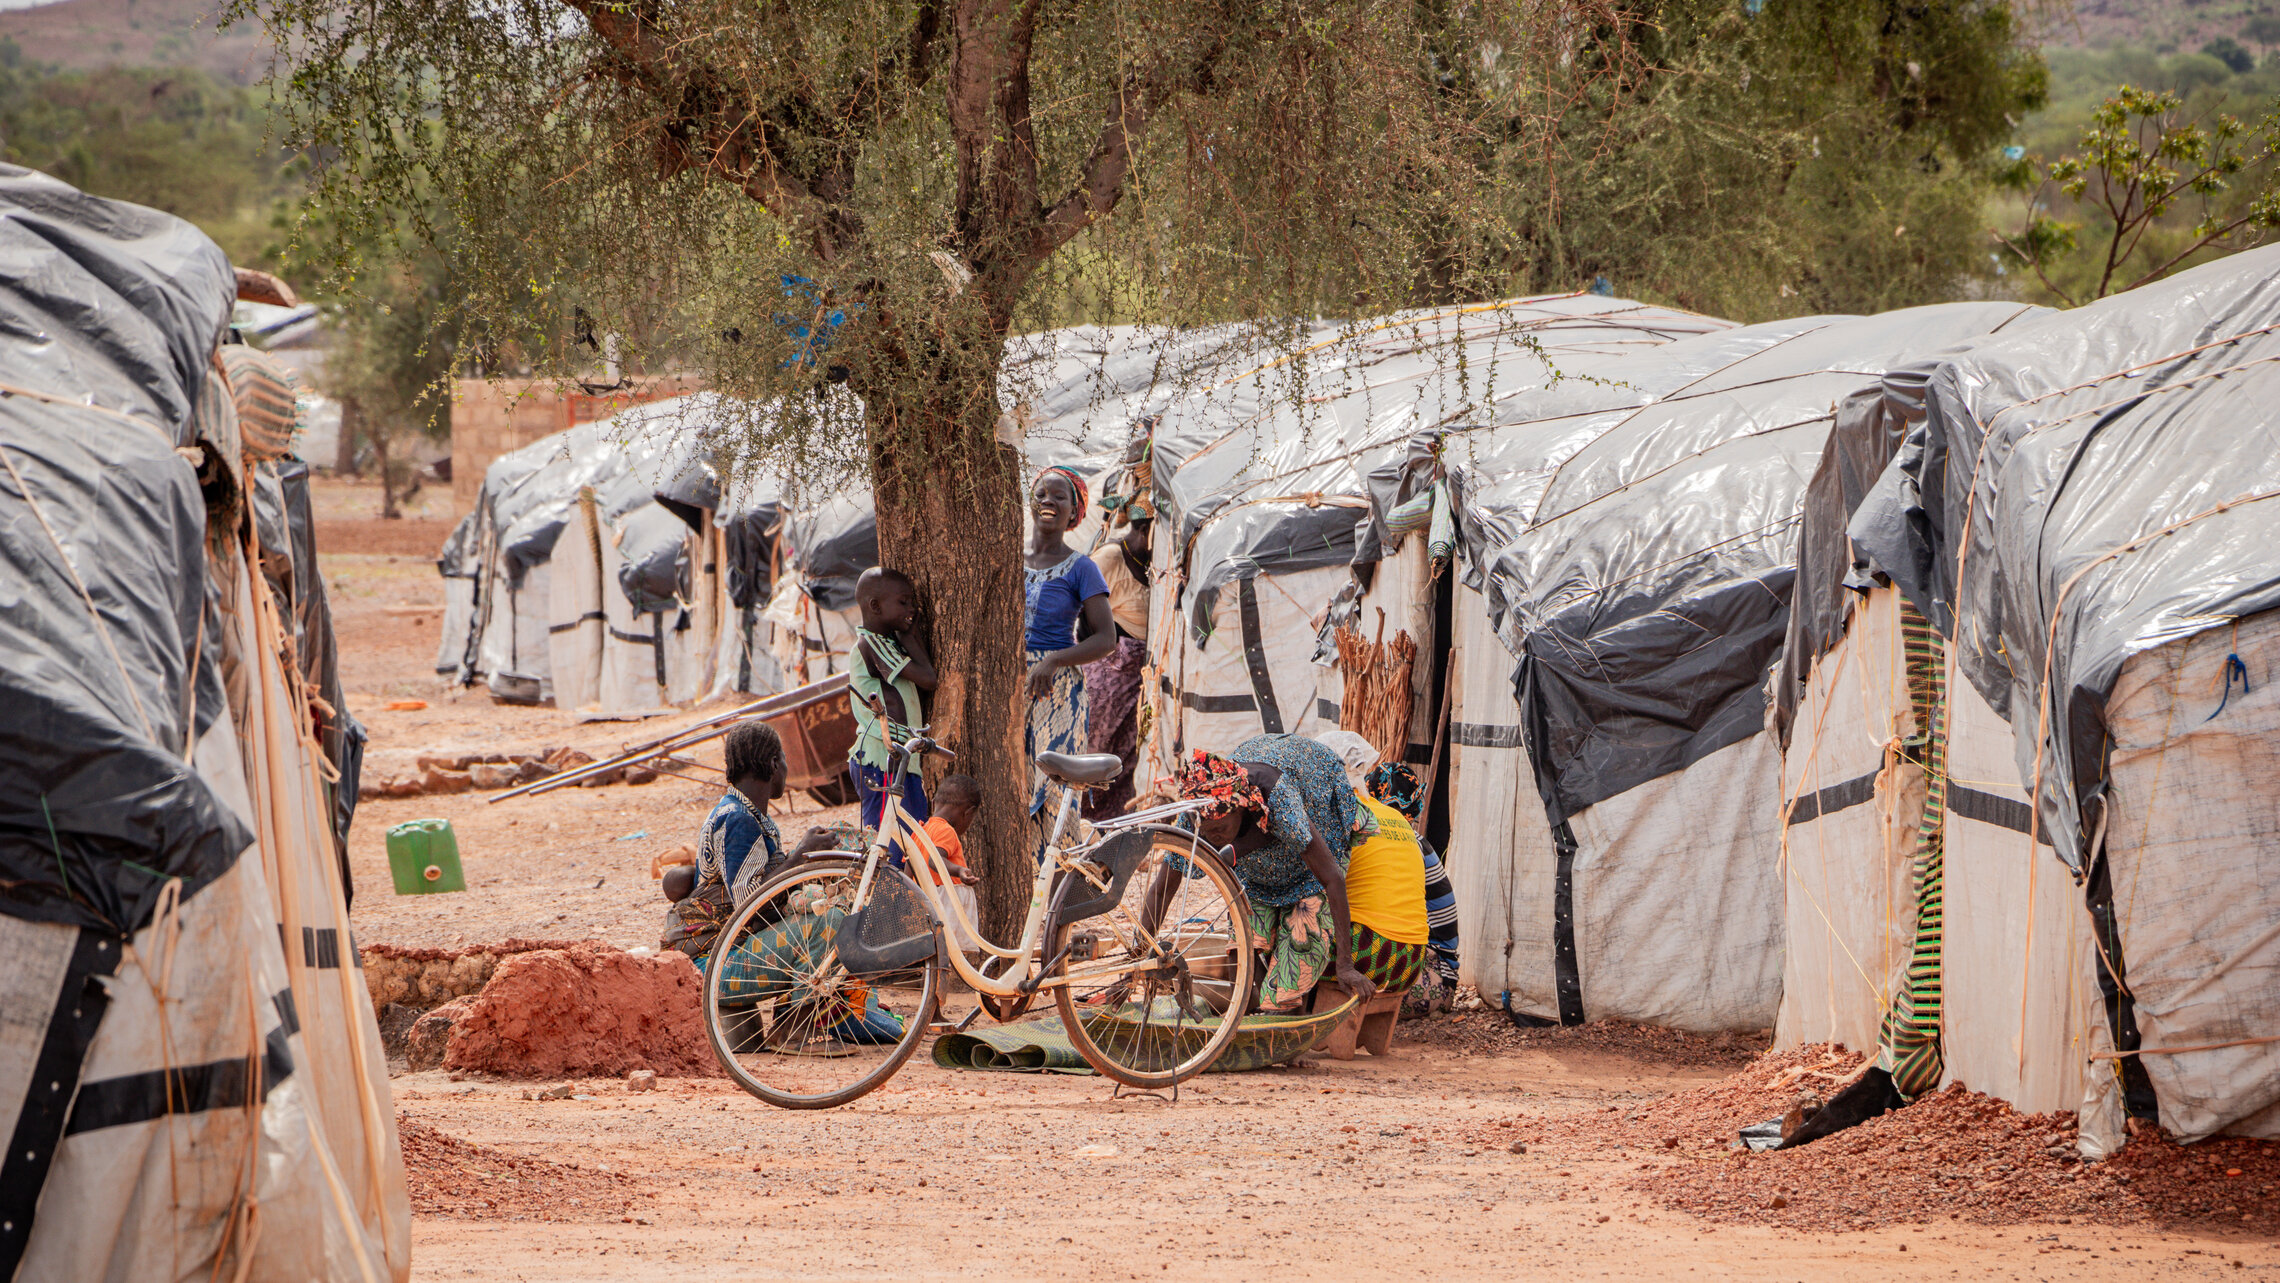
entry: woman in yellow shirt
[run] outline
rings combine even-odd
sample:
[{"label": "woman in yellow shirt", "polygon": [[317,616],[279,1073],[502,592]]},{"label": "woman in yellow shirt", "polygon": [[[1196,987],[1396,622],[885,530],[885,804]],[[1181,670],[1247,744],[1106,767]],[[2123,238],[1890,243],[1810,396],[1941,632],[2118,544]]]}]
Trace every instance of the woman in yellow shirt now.
[{"label": "woman in yellow shirt", "polygon": [[1357,799],[1376,821],[1376,834],[1358,838],[1351,847],[1346,879],[1355,965],[1374,978],[1382,977],[1381,988],[1400,993],[1415,983],[1427,960],[1430,931],[1427,917],[1423,855],[1408,818],[1358,789]]}]

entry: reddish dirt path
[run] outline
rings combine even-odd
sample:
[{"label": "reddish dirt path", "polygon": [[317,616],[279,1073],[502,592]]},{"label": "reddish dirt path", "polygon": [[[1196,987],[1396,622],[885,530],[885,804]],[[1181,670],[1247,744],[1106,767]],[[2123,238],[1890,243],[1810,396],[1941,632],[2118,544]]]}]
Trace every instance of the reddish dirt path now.
[{"label": "reddish dirt path", "polygon": [[638,1096],[613,1083],[583,1084],[588,1100],[525,1102],[521,1088],[410,1075],[395,1084],[404,1116],[494,1149],[633,1176],[637,1186],[575,1207],[426,1208],[414,1222],[418,1276],[437,1279],[1026,1278],[1046,1276],[1252,1280],[1269,1271],[1321,1278],[1778,1278],[2171,1279],[2280,1268],[2280,1253],[2264,1240],[2051,1224],[1895,1226],[1851,1234],[1714,1223],[1659,1209],[1625,1188],[1640,1168],[1688,1161],[1606,1143],[1550,1141],[1519,1155],[1465,1141],[1479,1124],[1579,1116],[1717,1078],[1718,1068],[1668,1069],[1622,1055],[1553,1047],[1487,1057],[1410,1046],[1389,1062],[1324,1063],[1193,1083],[1179,1101],[1117,1099],[1096,1079],[947,1072],[916,1061],[884,1089],[838,1112],[778,1112],[717,1081],[677,1081]]},{"label": "reddish dirt path", "polygon": [[[582,1100],[524,1100],[531,1085],[406,1074],[393,1083],[412,1140],[415,1279],[668,1280],[907,1278],[1257,1279],[1270,1272],[1296,1278],[2185,1279],[2280,1268],[2272,1242],[2237,1231],[2045,1223],[1892,1225],[1842,1233],[1664,1211],[1642,1177],[1719,1155],[1668,1151],[1628,1123],[1652,1101],[1726,1078],[1759,1048],[1608,1027],[1515,1034],[1488,1012],[1404,1028],[1394,1056],[1198,1080],[1176,1101],[1119,1099],[1093,1078],[951,1073],[918,1058],[884,1089],[840,1111],[775,1111],[719,1080],[668,1080],[640,1095],[612,1081],[577,1084]],[[666,778],[648,786],[569,790],[489,807],[480,795],[366,802],[352,838],[359,940],[437,947],[522,936],[653,944],[664,905],[646,871],[654,851],[692,840],[711,794]],[[318,488],[350,707],[372,729],[375,754],[577,746],[599,755],[671,724],[574,726],[552,710],[498,707],[478,693],[443,694],[432,673],[439,621],[442,589],[430,562],[448,521],[376,522],[368,489],[328,482]],[[395,897],[388,885],[382,835],[391,824],[428,815],[453,819],[471,888],[463,895]],[[1876,1219],[1873,1169],[1845,1220]],[[386,702],[425,698],[426,710],[389,713]],[[816,818],[810,807],[783,820],[793,831]],[[1502,1139],[1540,1135],[1515,1155]]]}]

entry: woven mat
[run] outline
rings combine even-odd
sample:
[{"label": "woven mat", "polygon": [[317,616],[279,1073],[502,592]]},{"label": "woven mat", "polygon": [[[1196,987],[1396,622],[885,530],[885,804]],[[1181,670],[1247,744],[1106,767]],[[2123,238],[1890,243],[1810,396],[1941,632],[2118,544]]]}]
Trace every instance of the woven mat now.
[{"label": "woven mat", "polygon": [[[931,1056],[936,1064],[951,1069],[1021,1072],[1092,1073],[1071,1041],[1058,1015],[1001,1026],[944,1035],[936,1039]],[[1243,1072],[1289,1061],[1322,1047],[1352,1006],[1351,1001],[1327,1012],[1289,1015],[1252,1015],[1243,1018],[1230,1045],[1206,1072]],[[1163,1039],[1202,1042],[1218,1027],[1217,1019],[1176,1030],[1161,1027]]]}]

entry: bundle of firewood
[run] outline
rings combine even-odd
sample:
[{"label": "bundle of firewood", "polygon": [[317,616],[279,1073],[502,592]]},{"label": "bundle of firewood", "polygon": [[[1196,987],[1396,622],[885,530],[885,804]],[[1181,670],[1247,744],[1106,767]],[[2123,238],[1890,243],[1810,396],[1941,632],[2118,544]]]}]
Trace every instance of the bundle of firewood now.
[{"label": "bundle of firewood", "polygon": [[1345,681],[1339,721],[1341,728],[1357,733],[1377,749],[1385,761],[1400,761],[1407,746],[1412,710],[1411,670],[1418,648],[1405,630],[1397,631],[1390,643],[1383,639],[1384,613],[1379,611],[1378,641],[1365,640],[1358,630],[1342,623],[1335,631],[1338,665]]}]

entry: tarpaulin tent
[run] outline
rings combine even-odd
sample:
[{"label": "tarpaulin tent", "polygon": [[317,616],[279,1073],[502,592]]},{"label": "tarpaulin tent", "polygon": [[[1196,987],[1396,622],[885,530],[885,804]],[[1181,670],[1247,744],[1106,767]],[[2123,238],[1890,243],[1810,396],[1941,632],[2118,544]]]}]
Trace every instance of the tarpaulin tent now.
[{"label": "tarpaulin tent", "polygon": [[[876,520],[867,484],[794,486],[772,465],[726,466],[722,438],[748,410],[710,393],[642,405],[548,437],[493,461],[476,506],[444,547],[437,566],[450,585],[438,673],[461,684],[482,680],[499,699],[551,702],[577,715],[611,717],[648,713],[734,689],[770,691],[837,672],[852,641],[854,579],[878,560]],[[1059,462],[1097,476],[1121,464],[1136,413],[1127,404],[1211,347],[1190,336],[1134,327],[1080,326],[1009,338],[1000,392],[1030,467]],[[1074,540],[1087,543],[1102,522],[1098,505]]]},{"label": "tarpaulin tent", "polygon": [[[674,699],[694,699],[708,683],[715,640],[709,595],[703,598],[707,617],[702,633],[677,628],[661,648],[634,616],[660,612],[634,609],[618,570],[635,583],[675,581],[689,568],[669,511],[656,503],[652,492],[690,462],[710,398],[699,395],[642,404],[541,439],[493,460],[472,512],[453,533],[437,563],[447,582],[447,606],[437,668],[448,682],[481,683],[497,698],[513,702],[549,702],[590,715],[639,715],[669,701],[652,688],[672,686]],[[573,526],[579,534],[569,547],[584,554],[557,585],[556,552]],[[623,552],[628,520],[640,523],[631,560]]]},{"label": "tarpaulin tent", "polygon": [[[2024,327],[1941,364],[1929,380],[1924,417],[1853,519],[1850,538],[1950,640],[1953,699],[1969,695],[2010,725],[2011,773],[2033,800],[2021,833],[1992,828],[1979,851],[1948,850],[1946,1062],[1952,1078],[1970,1062],[2008,1061],[2014,1079],[2083,1080],[2083,1138],[2093,1149],[2118,1142],[2124,1106],[2188,1140],[2222,1132],[2280,1136],[2280,940],[2273,928],[2280,806],[2268,784],[2280,706],[2266,681],[2279,655],[2280,450],[2280,250],[2262,248]],[[2073,902],[2068,915],[2030,930],[2022,918],[1958,925],[1961,877],[2038,904],[2056,882]],[[1976,1012],[1958,1009],[1958,973],[2031,977]]]},{"label": "tarpaulin tent", "polygon": [[1686,339],[1601,370],[1605,384],[1550,388],[1532,422],[1439,444],[1455,475],[1459,530],[1483,590],[1484,620],[1518,661],[1510,679],[1517,698],[1493,722],[1469,703],[1455,742],[1525,754],[1534,789],[1506,798],[1473,788],[1460,759],[1453,867],[1474,905],[1465,926],[1478,984],[1520,1014],[1572,1023],[1608,1015],[1707,1031],[1769,1027],[1779,998],[1783,910],[1779,872],[1779,745],[1764,733],[1765,683],[1785,631],[1800,505],[1838,400],[1893,365],[2003,324],[2023,310],[2018,304],[1949,304],[1862,318],[1813,317]]},{"label": "tarpaulin tent", "polygon": [[[1847,536],[1847,525],[1911,429],[1921,424],[1931,375],[1953,350],[1899,367],[1840,401],[1827,445],[1806,490],[1791,611],[1774,696],[1774,716],[1785,748],[1782,799],[1786,943],[1776,1046],[1832,1041],[1857,1049],[1877,1048],[1911,1094],[1936,1078],[1942,934],[1950,911],[1943,890],[1945,849],[1983,841],[1980,824],[2024,824],[2024,795],[2003,763],[2009,733],[1968,690],[1950,698],[1952,676],[1936,631]],[[2053,910],[1966,882],[1958,888],[1980,893],[1953,911],[1958,924],[1987,920],[2030,928]],[[2013,986],[1976,975],[1956,999],[1968,1011],[1984,997],[1999,1003]],[[1999,1093],[2014,1076],[1976,1065],[1972,1082]],[[2011,334],[2048,314],[2037,308],[1993,332]],[[2037,1109],[2071,1102],[2042,1100]]]},{"label": "tarpaulin tent", "polygon": [[1375,566],[1364,607],[1382,604],[1427,655],[1436,648],[1424,550],[1387,560],[1401,539],[1371,513],[1368,478],[1379,466],[1400,460],[1413,434],[1463,420],[1495,417],[1510,399],[1683,336],[1727,328],[1727,322],[1592,294],[1564,294],[1313,325],[1256,364],[1178,397],[1167,406],[1153,437],[1159,509],[1151,653],[1160,679],[1153,760],[1161,769],[1189,747],[1224,749],[1261,730],[1311,732],[1337,726],[1343,685],[1317,637],[1336,602],[1343,619],[1359,615],[1354,565]]},{"label": "tarpaulin tent", "polygon": [[330,645],[312,597],[282,598],[271,580],[315,572],[298,550],[273,548],[282,512],[257,492],[284,477],[241,433],[228,368],[216,359],[236,290],[224,255],[190,225],[151,210],[88,197],[38,173],[0,166],[0,317],[22,341],[0,356],[0,549],[13,599],[0,619],[0,686],[14,712],[0,743],[0,1135],[0,1276],[48,1279],[402,1279],[409,1276],[409,1213],[377,1029],[350,941],[328,781],[341,768],[311,727],[310,674],[283,661],[296,639]]}]

